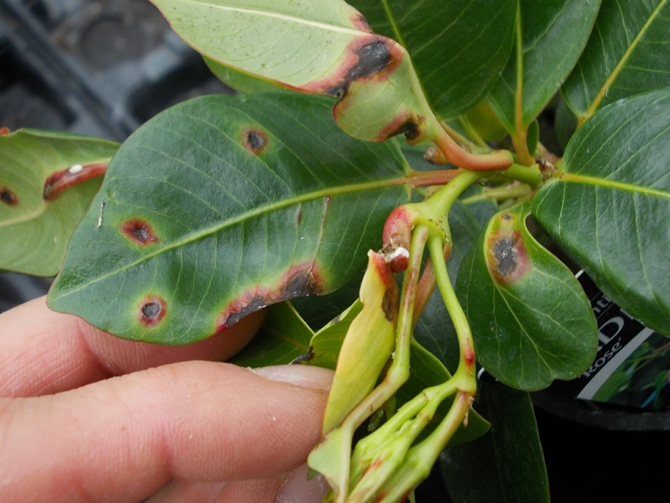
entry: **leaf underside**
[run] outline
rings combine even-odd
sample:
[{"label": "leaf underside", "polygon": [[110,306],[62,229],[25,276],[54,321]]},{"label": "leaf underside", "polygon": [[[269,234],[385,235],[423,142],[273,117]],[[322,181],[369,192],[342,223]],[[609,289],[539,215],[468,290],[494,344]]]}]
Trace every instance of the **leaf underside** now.
[{"label": "leaf underside", "polygon": [[667,259],[670,245],[670,90],[666,89],[619,101],[600,110],[577,131],[568,144],[563,162],[566,174],[541,189],[534,199],[533,213],[560,247],[584,268],[605,294],[629,313],[659,333],[670,335],[670,265]]},{"label": "leaf underside", "polygon": [[67,189],[53,200],[47,201],[43,197],[46,182],[50,175],[70,168],[78,164],[85,165],[91,163],[108,162],[119,147],[116,142],[71,134],[25,129],[0,137],[0,233],[5,236],[0,247],[0,269],[42,276],[52,276],[57,273],[62,263],[68,241],[77,224],[89,206],[101,183],[101,177],[91,179]]},{"label": "leaf underside", "polygon": [[[125,338],[168,344],[184,344],[200,340],[231,325],[239,318],[266,305],[301,295],[328,293],[342,285],[364,268],[367,249],[379,247],[382,224],[391,210],[411,197],[404,178],[409,168],[395,144],[362,144],[341,132],[332,121],[328,99],[285,92],[272,94],[254,94],[241,99],[228,96],[201,97],[171,108],[145,124],[126,141],[110,165],[108,175],[92,207],[73,236],[63,270],[50,292],[49,305],[55,310],[77,314],[99,328]],[[98,207],[105,202],[100,228]]]}]

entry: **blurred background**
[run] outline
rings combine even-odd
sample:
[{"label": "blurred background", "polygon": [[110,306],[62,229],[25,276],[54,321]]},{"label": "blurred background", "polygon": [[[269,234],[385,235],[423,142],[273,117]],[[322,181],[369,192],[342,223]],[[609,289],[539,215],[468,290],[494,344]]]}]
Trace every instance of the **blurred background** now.
[{"label": "blurred background", "polygon": [[[25,127],[66,131],[122,141],[140,125],[161,111],[177,103],[199,95],[233,92],[210,73],[202,59],[174,34],[156,8],[146,0],[0,0],[0,126],[14,130]],[[548,467],[552,498],[556,502],[587,502],[622,501],[630,497],[632,501],[665,502],[670,500],[664,479],[665,459],[670,451],[670,432],[657,430],[670,427],[668,415],[649,431],[639,431],[632,419],[623,427],[620,419],[587,403],[559,402],[548,396],[536,396],[537,416]],[[7,273],[0,275],[0,312],[46,293],[50,280]],[[451,502],[437,467],[418,491],[418,503]],[[10,235],[0,235],[0,239],[12,239]]]}]

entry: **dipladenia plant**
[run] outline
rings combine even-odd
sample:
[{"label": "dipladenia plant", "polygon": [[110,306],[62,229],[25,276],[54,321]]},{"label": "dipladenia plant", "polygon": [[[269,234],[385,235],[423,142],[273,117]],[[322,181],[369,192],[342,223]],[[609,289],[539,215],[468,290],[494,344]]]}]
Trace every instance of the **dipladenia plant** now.
[{"label": "dipladenia plant", "polygon": [[[0,269],[57,276],[47,301],[52,309],[81,316],[96,327],[128,339],[164,344],[188,344],[220,332],[251,312],[270,306],[265,328],[235,360],[241,366],[286,363],[319,365],[336,370],[324,421],[322,440],[309,457],[309,466],[326,478],[332,489],[326,502],[399,502],[409,497],[444,450],[465,443],[442,463],[454,501],[549,501],[547,478],[527,392],[579,376],[594,360],[599,335],[594,316],[574,272],[583,268],[606,295],[653,330],[670,335],[670,267],[668,263],[670,200],[670,5],[667,1],[531,0],[355,0],[350,5],[340,0],[152,0],[178,33],[239,96],[203,96],[178,105],[149,120],[120,146],[104,140],[29,130],[0,133],[0,225],[14,237],[0,247]],[[479,386],[476,373],[481,366],[502,384]],[[465,488],[471,472],[499,474]],[[568,145],[542,143],[547,127]],[[490,455],[492,443],[507,453],[505,464]],[[562,261],[543,246],[549,241],[562,252]],[[477,410],[481,408],[496,427],[492,431]]]}]

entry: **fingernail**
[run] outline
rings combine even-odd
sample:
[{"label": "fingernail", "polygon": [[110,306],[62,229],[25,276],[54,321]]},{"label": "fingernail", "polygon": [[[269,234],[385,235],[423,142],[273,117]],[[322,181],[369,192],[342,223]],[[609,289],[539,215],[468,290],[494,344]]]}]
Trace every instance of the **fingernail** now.
[{"label": "fingernail", "polygon": [[259,375],[270,380],[278,382],[282,382],[302,387],[329,390],[332,383],[334,372],[331,370],[313,366],[301,365],[280,365],[276,366],[263,367],[250,370]]},{"label": "fingernail", "polygon": [[275,499],[276,503],[320,503],[325,497],[330,489],[324,478],[320,474],[307,481],[308,467],[306,464],[295,469],[289,476],[280,488]]}]

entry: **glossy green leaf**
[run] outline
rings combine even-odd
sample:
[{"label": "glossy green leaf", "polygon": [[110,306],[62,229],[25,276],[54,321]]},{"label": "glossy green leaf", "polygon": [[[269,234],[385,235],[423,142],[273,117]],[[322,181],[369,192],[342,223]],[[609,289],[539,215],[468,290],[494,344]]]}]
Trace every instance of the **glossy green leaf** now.
[{"label": "glossy green leaf", "polygon": [[533,213],[559,246],[584,268],[603,292],[631,315],[659,333],[670,335],[670,266],[668,260],[670,240],[670,90],[666,89],[619,101],[599,111],[577,131],[568,144],[563,162],[564,174],[541,189],[534,199]]},{"label": "glossy green leaf", "polygon": [[341,0],[314,3],[306,0],[282,3],[270,0],[153,0],[178,34],[190,45],[207,58],[236,70],[277,83],[285,87],[311,93],[338,96],[333,112],[337,124],[350,135],[366,141],[382,141],[402,132],[415,141],[434,136],[436,128],[440,128],[429,107],[405,49],[393,40],[373,33],[362,15],[355,9]]},{"label": "glossy green leaf", "polygon": [[[98,327],[121,337],[168,344],[182,344],[200,340],[231,325],[239,318],[262,307],[300,295],[327,293],[346,283],[365,266],[367,249],[379,247],[382,225],[391,210],[409,199],[410,189],[404,184],[408,167],[395,145],[361,143],[341,132],[331,120],[328,99],[294,93],[250,94],[243,98],[212,96],[197,98],[167,110],[141,127],[126,141],[113,160],[99,195],[73,236],[64,266],[49,295],[49,305],[55,310],[77,314]],[[102,227],[98,225],[100,203],[105,202]]]},{"label": "glossy green leaf", "polygon": [[486,383],[481,387],[474,406],[491,421],[491,429],[487,434],[473,442],[450,449],[441,455],[440,464],[450,495],[455,503],[479,503],[502,502],[510,503],[549,502],[549,489],[548,478],[532,404],[528,393],[515,390],[496,383]]},{"label": "glossy green leaf", "polygon": [[540,2],[533,0],[518,0],[518,7],[515,44],[515,48],[500,78],[488,95],[488,100],[510,133],[521,134],[536,117],[560,87],[576,63],[586,43],[594,23],[601,0],[547,0]]},{"label": "glossy green leaf", "polygon": [[4,238],[0,247],[0,268],[13,271],[43,276],[52,276],[57,273],[62,263],[68,241],[77,224],[89,206],[102,181],[100,176],[80,183],[69,188],[51,200],[44,199],[45,184],[52,175],[69,170],[74,166],[108,162],[120,146],[115,142],[71,134],[24,129],[7,135],[0,135],[0,231]]},{"label": "glossy green leaf", "polygon": [[261,328],[248,345],[239,353],[229,361],[240,366],[254,368],[273,365],[288,364],[308,353],[309,343],[314,334],[291,305],[290,302],[282,302],[269,307],[267,316]]},{"label": "glossy green leaf", "polygon": [[570,107],[581,121],[585,120],[601,107],[626,97],[652,90],[670,86],[670,4],[667,0],[640,0],[634,1],[602,0],[602,5],[592,34],[585,49],[574,70],[563,87],[562,92]]},{"label": "glossy green leaf", "polygon": [[434,112],[442,118],[455,118],[474,106],[494,83],[504,66],[512,48],[516,8],[516,0],[351,0],[351,4],[363,13],[373,30],[395,40],[407,49],[427,98]]},{"label": "glossy green leaf", "polygon": [[598,335],[596,322],[588,300],[577,280],[563,263],[539,245],[528,231],[525,221],[530,211],[530,203],[526,202],[512,209],[502,211],[494,217],[462,263],[457,282],[457,292],[471,325],[478,361],[490,373],[502,382],[518,389],[535,390],[545,388],[555,379],[572,379],[587,369],[596,355]]}]

